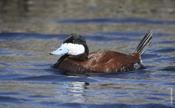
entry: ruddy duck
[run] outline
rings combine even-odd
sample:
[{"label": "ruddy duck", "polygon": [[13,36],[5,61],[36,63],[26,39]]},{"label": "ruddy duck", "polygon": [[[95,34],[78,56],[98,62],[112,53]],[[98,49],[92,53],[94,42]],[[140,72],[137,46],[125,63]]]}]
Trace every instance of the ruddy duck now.
[{"label": "ruddy duck", "polygon": [[62,44],[58,49],[50,53],[52,55],[57,55],[61,56],[53,67],[62,71],[62,72],[78,74],[100,73],[109,73],[116,72],[129,71],[141,68],[143,67],[141,56],[144,51],[145,47],[149,44],[150,44],[152,37],[152,32],[148,32],[150,33],[147,33],[138,45],[134,53],[128,54],[126,54],[114,51],[113,51],[93,52],[89,53],[89,50],[85,40],[82,36],[74,34],[70,35]]}]

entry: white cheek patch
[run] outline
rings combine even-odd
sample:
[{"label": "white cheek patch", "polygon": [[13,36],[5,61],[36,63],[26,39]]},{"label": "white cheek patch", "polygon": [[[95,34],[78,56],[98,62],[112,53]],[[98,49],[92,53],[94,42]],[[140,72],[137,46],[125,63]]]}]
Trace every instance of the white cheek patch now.
[{"label": "white cheek patch", "polygon": [[68,54],[71,55],[79,55],[84,53],[85,51],[85,49],[83,45],[79,44],[68,43],[64,43],[63,45],[62,43],[62,46],[68,49]]}]

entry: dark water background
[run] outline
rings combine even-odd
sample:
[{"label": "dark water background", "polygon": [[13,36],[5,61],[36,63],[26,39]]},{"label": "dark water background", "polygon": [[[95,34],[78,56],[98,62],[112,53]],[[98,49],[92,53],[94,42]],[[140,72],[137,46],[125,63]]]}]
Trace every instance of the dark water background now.
[{"label": "dark water background", "polygon": [[[46,17],[51,11],[46,11],[44,17],[39,14],[34,15],[37,10],[31,11],[30,8],[20,8],[16,11],[12,12],[13,8],[8,8],[4,3],[2,6],[2,0],[1,3],[1,14],[0,53],[0,107],[5,108],[70,108],[68,107],[77,108],[136,108],[145,108],[150,107],[165,108],[163,107],[171,108],[175,107],[175,26],[174,13],[174,8],[171,8],[171,2],[168,0],[169,5],[165,8],[159,8],[160,10],[144,13],[144,9],[132,11],[135,13],[151,17],[133,17],[128,10],[121,10],[120,15],[125,17],[110,16],[109,18],[105,13],[110,11],[104,9],[104,14],[95,17],[92,15],[80,17],[84,10],[80,11],[80,10],[72,16],[67,11],[63,11],[61,15],[55,16],[52,14],[47,19]],[[57,61],[58,57],[50,56],[48,53],[58,47],[69,32],[82,33],[86,38],[90,51],[95,51],[108,49],[126,53],[130,53],[134,51],[138,43],[145,33],[151,29],[153,32],[153,40],[151,45],[142,56],[146,69],[129,72],[88,76],[67,76],[62,74],[58,71],[50,67]],[[99,12],[103,9],[93,2],[89,6],[93,6],[87,9]],[[71,8],[72,5],[68,5],[69,3],[66,5],[61,6],[76,11],[76,8]],[[40,8],[44,8],[38,2],[35,3]],[[128,13],[130,17],[121,14],[122,12]],[[51,0],[52,5],[57,1]],[[20,2],[23,7],[27,4]],[[52,11],[57,10],[55,8],[51,8]],[[159,15],[159,17],[153,16],[154,14]],[[150,6],[155,7],[157,10],[157,7],[150,4]],[[9,15],[13,15],[16,17],[9,17]],[[126,2],[124,6],[129,6]],[[46,2],[45,6],[49,7]],[[162,2],[158,5],[162,6]],[[77,19],[75,15],[79,15]],[[167,7],[170,8],[167,12]],[[18,13],[24,13],[22,15]]]}]

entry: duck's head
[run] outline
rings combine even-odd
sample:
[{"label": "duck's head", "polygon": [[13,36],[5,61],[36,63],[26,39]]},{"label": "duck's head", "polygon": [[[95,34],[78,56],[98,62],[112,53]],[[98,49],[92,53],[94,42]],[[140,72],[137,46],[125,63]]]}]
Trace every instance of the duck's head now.
[{"label": "duck's head", "polygon": [[83,59],[87,58],[88,54],[89,54],[89,50],[85,40],[82,36],[76,34],[72,34],[66,39],[65,39],[58,49],[55,49],[57,50],[51,52],[50,54],[52,55],[56,55],[61,56],[66,55],[74,57],[83,57]]}]

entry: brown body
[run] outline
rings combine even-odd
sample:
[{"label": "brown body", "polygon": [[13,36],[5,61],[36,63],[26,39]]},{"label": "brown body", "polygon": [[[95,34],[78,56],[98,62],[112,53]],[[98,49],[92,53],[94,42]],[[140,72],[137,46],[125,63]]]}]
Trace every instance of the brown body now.
[{"label": "brown body", "polygon": [[[125,71],[134,70],[135,68],[135,64],[139,63],[141,66],[139,57],[140,58],[139,54],[135,53],[134,53],[130,55],[125,54],[117,52],[111,51],[105,51],[103,52],[94,52],[89,54],[87,60],[80,60],[70,56],[70,57],[65,58],[59,65],[55,64],[55,66],[53,67],[60,69],[64,72],[69,72],[71,71],[73,73],[107,73],[116,72]],[[58,61],[59,63],[59,60]]]}]

